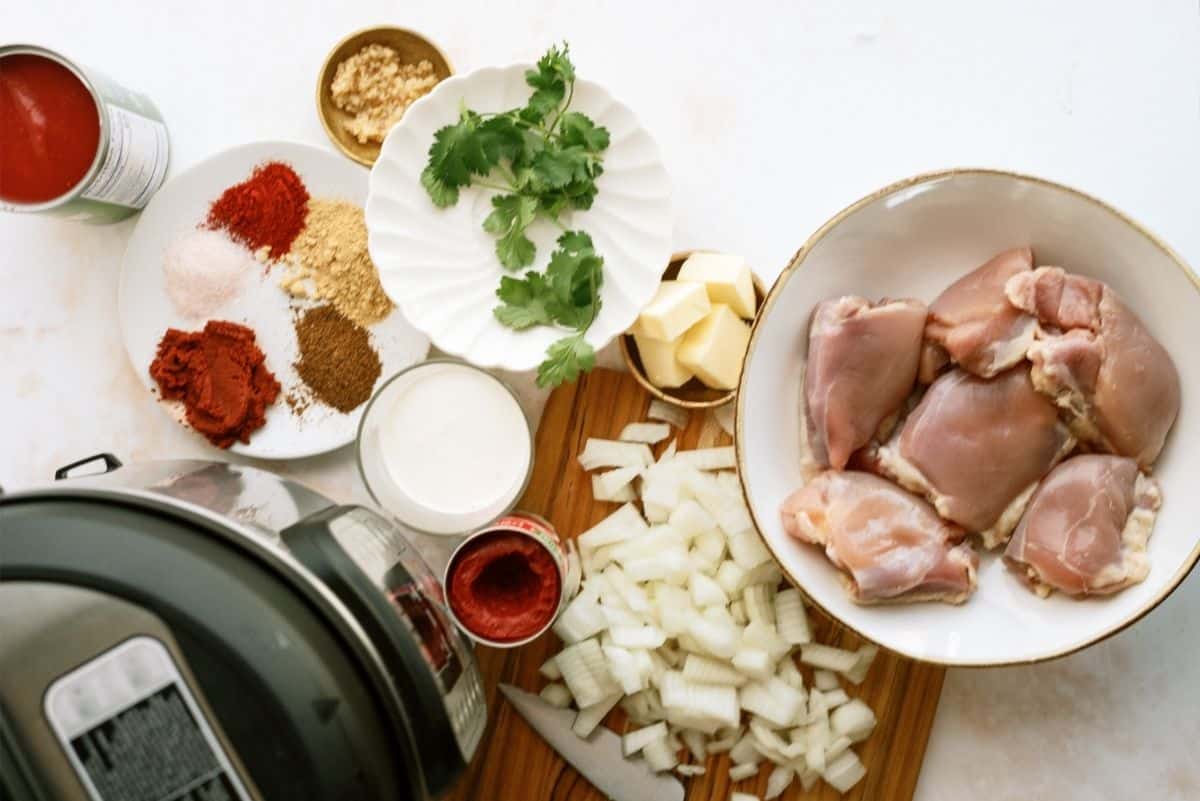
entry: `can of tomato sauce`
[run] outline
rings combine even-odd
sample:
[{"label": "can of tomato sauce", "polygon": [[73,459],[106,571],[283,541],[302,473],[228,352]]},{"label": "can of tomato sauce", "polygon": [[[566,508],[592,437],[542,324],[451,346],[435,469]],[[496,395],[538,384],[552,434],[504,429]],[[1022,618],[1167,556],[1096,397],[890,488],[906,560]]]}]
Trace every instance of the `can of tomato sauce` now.
[{"label": "can of tomato sauce", "polygon": [[518,511],[509,514],[467,537],[453,552],[447,565],[444,582],[448,608],[457,625],[478,643],[500,648],[509,648],[528,643],[546,631],[578,590],[580,579],[578,560],[572,558],[559,535],[550,523],[537,515]]},{"label": "can of tomato sauce", "polygon": [[106,77],[48,49],[31,45],[0,46],[0,211],[52,214],[90,223],[107,223],[125,218],[144,207],[165,178],[169,154],[167,131],[157,107],[145,96],[130,91]]}]

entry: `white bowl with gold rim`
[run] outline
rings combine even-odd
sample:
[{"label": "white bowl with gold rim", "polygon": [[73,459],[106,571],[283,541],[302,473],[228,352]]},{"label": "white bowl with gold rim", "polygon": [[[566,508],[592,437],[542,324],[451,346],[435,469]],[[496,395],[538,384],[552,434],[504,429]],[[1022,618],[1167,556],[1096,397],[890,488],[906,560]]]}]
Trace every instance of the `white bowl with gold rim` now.
[{"label": "white bowl with gold rim", "polygon": [[[1193,354],[1200,337],[1200,281],[1177,254],[1124,214],[1082,192],[1038,178],[990,170],[960,169],[921,175],[889,186],[851,205],[819,229],[804,245],[771,290],[754,326],[737,398],[736,423],[739,472],[756,525],[787,576],[830,615],[870,640],[915,659],[951,665],[982,666],[1033,662],[1064,655],[1101,641],[1147,614],[1183,581],[1200,557],[1200,498],[1194,487],[1200,472],[1200,450],[1186,446],[1199,441],[1200,362]],[[928,302],[955,279],[1006,247],[1031,244],[1038,264],[1054,264],[1105,281],[1118,291],[1173,356],[1183,385],[1183,408],[1154,471],[1165,497],[1149,547],[1151,570],[1147,580],[1110,597],[1076,600],[1056,594],[1044,600],[1028,590],[993,553],[982,555],[977,593],[960,607],[930,602],[861,607],[850,601],[824,554],[785,535],[779,515],[780,503],[800,485],[801,368],[807,352],[807,328],[813,306],[825,298],[851,293],[872,297],[914,297]]]},{"label": "white bowl with gold rim", "polygon": [[[547,347],[565,334],[563,330],[542,325],[519,332],[501,325],[493,315],[500,278],[508,274],[495,255],[495,237],[481,229],[495,191],[476,186],[463,189],[456,205],[442,210],[433,205],[419,179],[436,131],[458,119],[461,105],[484,113],[524,106],[532,90],[524,80],[530,65],[518,64],[500,68],[486,68],[446,79],[410,107],[389,134],[371,172],[366,212],[370,251],[385,290],[412,324],[428,335],[438,348],[482,367],[529,371],[543,361]],[[571,106],[611,132],[611,142],[603,157],[604,172],[597,180],[598,193],[590,210],[563,212],[560,220],[566,228],[587,231],[604,260],[601,310],[585,337],[597,351],[630,326],[654,294],[671,252],[672,218],[670,182],[655,142],[630,109],[595,82],[577,78]],[[538,251],[532,269],[544,270],[561,229],[540,218],[527,230]]]}]

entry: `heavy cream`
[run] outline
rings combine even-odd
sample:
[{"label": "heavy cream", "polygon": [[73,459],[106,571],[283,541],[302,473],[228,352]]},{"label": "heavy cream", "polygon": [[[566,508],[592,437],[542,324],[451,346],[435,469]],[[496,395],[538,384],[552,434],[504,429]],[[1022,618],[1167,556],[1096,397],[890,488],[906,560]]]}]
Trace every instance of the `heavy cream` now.
[{"label": "heavy cream", "polygon": [[423,364],[396,377],[382,389],[366,415],[360,457],[369,489],[380,503],[406,523],[424,531],[442,534],[459,533],[481,526],[510,508],[522,491],[531,467],[532,445],[529,425],[516,399],[502,382],[485,372],[462,363],[437,361]]}]

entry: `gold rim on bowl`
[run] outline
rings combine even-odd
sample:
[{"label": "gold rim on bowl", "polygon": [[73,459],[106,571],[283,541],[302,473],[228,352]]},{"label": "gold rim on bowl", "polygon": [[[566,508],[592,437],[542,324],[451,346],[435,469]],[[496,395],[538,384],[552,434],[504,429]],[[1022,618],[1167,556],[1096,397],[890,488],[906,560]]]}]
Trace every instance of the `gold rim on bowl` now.
[{"label": "gold rim on bowl", "polygon": [[[672,405],[689,410],[699,410],[716,408],[731,402],[737,394],[737,389],[728,391],[709,388],[694,378],[679,388],[661,388],[653,384],[646,375],[633,335],[625,331],[618,337],[619,347],[626,367],[640,385],[654,397]],[[663,273],[663,280],[671,280],[676,277],[684,261],[694,253],[717,252],[705,249],[691,249],[674,253]],[[767,293],[760,279],[752,272],[756,299],[755,320],[763,307]]]},{"label": "gold rim on bowl", "polygon": [[316,90],[317,114],[329,138],[342,153],[353,160],[368,167],[372,166],[378,157],[382,143],[360,143],[340,124],[350,116],[336,107],[332,100],[331,84],[339,64],[369,44],[381,44],[395,49],[404,63],[415,63],[423,59],[431,61],[439,83],[455,73],[450,61],[438,46],[422,34],[408,29],[392,26],[373,26],[350,33],[335,44],[327,56],[319,72]]},{"label": "gold rim on bowl", "polygon": [[[814,247],[833,229],[849,216],[871,203],[916,185],[964,175],[1003,176],[1063,191],[1082,199],[1115,216],[1167,255],[1200,293],[1200,279],[1176,251],[1131,217],[1103,201],[1080,190],[1047,179],[1011,171],[985,168],[952,168],[918,174],[893,183],[859,199],[837,213],[813,233],[794,255],[772,286],[757,310],[739,382],[739,390],[746,380],[747,368],[754,354],[760,330],[760,323],[777,300],[785,284],[798,270]],[[1159,595],[1144,607],[1094,637],[1035,657],[985,662],[926,659],[911,653],[888,649],[915,661],[951,667],[984,668],[1035,664],[1061,658],[1088,648],[1124,630],[1150,613],[1176,589],[1200,561],[1200,535],[1196,545]],[[743,497],[756,530],[789,582],[803,591],[803,586],[779,558],[771,544],[762,534],[763,527],[755,513],[745,482],[745,458],[743,433],[745,411],[739,391],[735,415],[735,432],[734,441],[737,469]],[[872,638],[850,625],[805,593],[806,597],[827,617],[867,642],[875,642]]]}]

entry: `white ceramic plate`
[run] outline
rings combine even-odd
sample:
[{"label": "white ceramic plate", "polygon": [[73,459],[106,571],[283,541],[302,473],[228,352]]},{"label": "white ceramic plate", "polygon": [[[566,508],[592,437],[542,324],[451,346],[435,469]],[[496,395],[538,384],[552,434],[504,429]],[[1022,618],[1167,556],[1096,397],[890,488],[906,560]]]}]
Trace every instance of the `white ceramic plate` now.
[{"label": "white ceramic plate", "polygon": [[[917,659],[955,665],[994,665],[1042,660],[1083,648],[1115,633],[1148,612],[1178,585],[1200,556],[1200,493],[1196,492],[1200,450],[1188,446],[1200,440],[1200,362],[1193,353],[1200,340],[1200,282],[1179,257],[1124,215],[1077,191],[1035,178],[983,170],[957,170],[915,177],[884,189],[844,210],[814,234],[773,288],[755,326],[737,398],[737,440],[740,475],[756,524],[787,575],[822,608],[860,634],[888,648]],[[977,593],[962,606],[929,603],[866,607],[850,602],[824,554],[785,535],[778,512],[782,500],[800,485],[800,369],[807,352],[807,328],[813,306],[822,299],[852,292],[875,298],[908,296],[930,301],[950,282],[1004,248],[1031,244],[1038,264],[1055,264],[1105,281],[1118,290],[1173,356],[1183,382],[1183,408],[1155,470],[1166,499],[1148,546],[1152,567],[1147,580],[1111,597],[1077,601],[1058,594],[1042,600],[1023,586],[994,553],[983,555]]]},{"label": "white ceramic plate", "polygon": [[[195,228],[205,219],[210,204],[227,188],[246,179],[257,164],[272,160],[287,162],[297,171],[313,197],[337,197],[362,205],[367,193],[367,170],[327,150],[290,142],[260,142],[237,147],[214,155],[172,178],[153,198],[141,216],[125,252],[119,284],[119,314],[125,346],[134,370],[150,390],[156,388],[148,370],[165,329],[201,330],[207,319],[225,319],[254,328],[268,366],[284,387],[279,400],[267,410],[266,425],[252,434],[250,444],[234,443],[231,452],[265,459],[289,459],[314,455],[346,445],[354,439],[364,405],[347,415],[315,402],[298,417],[282,399],[290,387],[300,384],[293,363],[298,355],[288,295],[277,286],[279,269],[251,276],[241,296],[215,312],[210,318],[185,318],[176,313],[164,289],[163,254],[173,237]],[[387,318],[369,329],[382,363],[381,380],[425,357],[430,343],[395,310]],[[159,405],[182,423],[184,418],[182,403],[161,401]]]},{"label": "white ceramic plate", "polygon": [[[388,136],[371,173],[366,212],[370,249],[385,289],[415,327],[429,335],[436,347],[480,366],[524,371],[536,367],[562,332],[545,326],[518,332],[500,325],[493,316],[499,279],[506,272],[495,257],[495,238],[481,229],[495,191],[475,187],[464,190],[456,206],[446,209],[435,208],[419,181],[435,131],[458,119],[460,103],[483,113],[523,106],[532,91],[523,78],[528,65],[514,65],[502,68],[487,68],[447,79],[411,107]],[[669,180],[654,142],[630,110],[597,84],[577,79],[571,110],[581,111],[611,132],[594,205],[588,211],[564,213],[563,224],[589,232],[604,261],[603,307],[585,337],[597,351],[632,324],[657,287],[671,253],[672,215]],[[544,269],[560,231],[541,219],[528,230],[538,250],[533,269]]]}]

